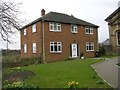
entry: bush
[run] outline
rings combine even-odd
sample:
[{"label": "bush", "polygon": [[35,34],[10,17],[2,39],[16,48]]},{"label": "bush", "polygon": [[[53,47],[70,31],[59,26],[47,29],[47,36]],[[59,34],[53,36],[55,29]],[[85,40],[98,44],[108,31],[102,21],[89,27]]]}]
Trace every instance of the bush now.
[{"label": "bush", "polygon": [[40,58],[32,57],[30,58],[22,58],[20,63],[22,67],[23,66],[27,66],[28,65],[41,63],[41,59]]},{"label": "bush", "polygon": [[95,83],[99,84],[103,84],[105,83],[101,80],[99,80]]},{"label": "bush", "polygon": [[13,67],[26,66],[33,64],[36,64],[41,63],[41,59],[39,58],[32,57],[30,58],[22,58],[18,60],[13,61],[15,60],[11,60],[7,61],[3,60],[2,65],[3,63],[3,67],[11,67],[12,68]]}]

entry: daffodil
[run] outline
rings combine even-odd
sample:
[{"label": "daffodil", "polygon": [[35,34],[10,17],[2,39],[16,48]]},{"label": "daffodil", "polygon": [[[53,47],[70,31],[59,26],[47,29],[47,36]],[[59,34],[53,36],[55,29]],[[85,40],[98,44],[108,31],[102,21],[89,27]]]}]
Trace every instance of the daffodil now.
[{"label": "daffodil", "polygon": [[80,83],[76,82],[76,86],[77,85]]}]

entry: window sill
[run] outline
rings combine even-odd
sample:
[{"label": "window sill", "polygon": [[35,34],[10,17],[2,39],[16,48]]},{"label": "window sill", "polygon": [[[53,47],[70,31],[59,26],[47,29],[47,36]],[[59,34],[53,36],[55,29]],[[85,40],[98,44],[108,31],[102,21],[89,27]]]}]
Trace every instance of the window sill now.
[{"label": "window sill", "polygon": [[93,35],[93,33],[86,33],[86,35]]},{"label": "window sill", "polygon": [[52,54],[59,54],[63,52],[61,52],[49,52]]},{"label": "window sill", "polygon": [[94,52],[94,50],[87,50],[87,52]]},{"label": "window sill", "polygon": [[32,34],[33,34],[37,32],[32,32]]},{"label": "window sill", "polygon": [[50,32],[62,32],[60,31],[51,31],[50,29]]},{"label": "window sill", "polygon": [[77,34],[79,32],[70,32],[73,34]]}]

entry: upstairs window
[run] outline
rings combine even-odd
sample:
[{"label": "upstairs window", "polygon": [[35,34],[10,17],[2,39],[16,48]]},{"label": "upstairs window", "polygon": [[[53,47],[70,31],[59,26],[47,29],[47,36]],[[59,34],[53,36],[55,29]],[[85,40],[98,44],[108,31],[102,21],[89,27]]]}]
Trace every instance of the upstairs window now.
[{"label": "upstairs window", "polygon": [[61,23],[54,22],[50,22],[50,31],[59,32],[61,31]]},{"label": "upstairs window", "polygon": [[93,27],[85,27],[85,30],[86,34],[93,34]]},{"label": "upstairs window", "polygon": [[24,29],[24,37],[26,34],[26,29]]},{"label": "upstairs window", "polygon": [[36,53],[37,49],[36,51],[36,43],[33,43],[32,46],[32,52],[35,53]]},{"label": "upstairs window", "polygon": [[32,33],[36,32],[36,24],[33,24],[32,27]]},{"label": "upstairs window", "polygon": [[24,53],[27,53],[27,44],[24,44]]},{"label": "upstairs window", "polygon": [[94,43],[92,42],[86,42],[86,51],[94,51]]},{"label": "upstairs window", "polygon": [[71,32],[73,33],[77,33],[77,25],[71,25]]},{"label": "upstairs window", "polygon": [[61,42],[50,42],[50,52],[53,53],[58,53],[62,52],[62,46]]}]

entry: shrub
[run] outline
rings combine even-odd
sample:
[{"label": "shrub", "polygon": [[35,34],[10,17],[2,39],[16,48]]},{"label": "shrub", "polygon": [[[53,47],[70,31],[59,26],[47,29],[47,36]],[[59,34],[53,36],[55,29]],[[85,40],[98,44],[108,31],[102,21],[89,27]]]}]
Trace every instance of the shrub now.
[{"label": "shrub", "polygon": [[101,80],[99,80],[95,83],[99,84],[103,84],[105,83]]},{"label": "shrub", "polygon": [[7,80],[4,82],[3,83],[3,87],[2,88],[6,90],[8,88],[39,88],[32,85],[33,84],[29,84],[19,81],[15,82],[11,82]]},{"label": "shrub", "polygon": [[29,58],[22,58],[20,64],[21,62],[21,66],[27,66],[28,65],[41,63],[41,58],[33,57]]},{"label": "shrub", "polygon": [[96,75],[92,75],[93,79],[96,79]]},{"label": "shrub", "polygon": [[14,67],[16,68],[11,68],[11,72],[18,72],[22,71],[21,67]]}]

